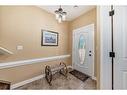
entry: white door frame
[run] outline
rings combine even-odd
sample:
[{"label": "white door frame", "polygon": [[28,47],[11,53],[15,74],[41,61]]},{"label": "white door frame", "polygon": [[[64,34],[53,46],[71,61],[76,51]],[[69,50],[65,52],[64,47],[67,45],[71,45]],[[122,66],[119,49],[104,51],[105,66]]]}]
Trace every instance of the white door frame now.
[{"label": "white door frame", "polygon": [[[94,27],[94,24],[90,24],[85,26],[84,26],[73,30],[72,41],[73,41],[72,44],[72,69],[74,67],[73,64],[74,63],[73,60],[74,56],[73,58],[74,54],[73,55],[74,48],[73,47],[74,43],[74,39],[75,31],[83,29],[87,27],[92,26]],[[95,63],[94,57],[95,59],[94,55],[95,57],[95,47],[94,49],[95,41],[95,34],[94,36],[95,28],[94,31],[92,33],[93,41],[93,45],[94,43],[93,47],[92,47],[94,52],[92,54],[93,58],[92,56],[93,60],[92,58],[93,62],[93,70],[91,78],[95,80],[96,78],[94,75],[95,69],[94,71]]]},{"label": "white door frame", "polygon": [[111,66],[112,68],[111,58],[109,57],[109,53],[111,50],[111,17],[109,15],[109,11],[111,10],[111,6],[100,6],[97,11],[99,11],[99,17],[101,17],[97,19],[101,19],[100,20],[99,24],[100,23],[99,29],[100,27],[100,89],[112,89],[112,70]]}]

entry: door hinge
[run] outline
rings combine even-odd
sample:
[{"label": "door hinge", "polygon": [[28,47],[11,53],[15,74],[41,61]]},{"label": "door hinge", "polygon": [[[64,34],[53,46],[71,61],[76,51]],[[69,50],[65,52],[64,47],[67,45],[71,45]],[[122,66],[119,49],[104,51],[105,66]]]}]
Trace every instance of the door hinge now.
[{"label": "door hinge", "polygon": [[109,52],[109,57],[115,57],[115,52]]},{"label": "door hinge", "polygon": [[109,11],[109,16],[113,16],[114,14],[114,10],[110,10],[112,11]]}]

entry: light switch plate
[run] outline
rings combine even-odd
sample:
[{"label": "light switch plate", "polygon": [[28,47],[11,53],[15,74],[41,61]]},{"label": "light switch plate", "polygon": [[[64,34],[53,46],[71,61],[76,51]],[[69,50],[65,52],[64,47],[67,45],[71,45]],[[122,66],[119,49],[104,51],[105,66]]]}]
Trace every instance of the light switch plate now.
[{"label": "light switch plate", "polygon": [[23,46],[22,45],[18,45],[17,48],[17,50],[23,50]]}]

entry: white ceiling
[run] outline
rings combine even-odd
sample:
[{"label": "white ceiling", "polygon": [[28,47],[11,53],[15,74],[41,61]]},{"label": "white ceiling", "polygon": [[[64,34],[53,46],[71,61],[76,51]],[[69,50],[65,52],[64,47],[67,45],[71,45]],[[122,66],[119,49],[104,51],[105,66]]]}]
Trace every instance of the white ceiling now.
[{"label": "white ceiling", "polygon": [[[62,6],[63,10],[67,12],[67,19],[65,20],[70,21],[76,18],[85,13],[94,8],[96,7],[94,6],[90,5],[92,6],[87,5],[83,5],[85,6],[80,5],[77,7],[75,7],[71,5],[64,5]],[[50,13],[55,14],[54,11],[58,9],[60,7],[58,5],[54,6],[56,5],[52,6],[37,6],[45,10]]]}]

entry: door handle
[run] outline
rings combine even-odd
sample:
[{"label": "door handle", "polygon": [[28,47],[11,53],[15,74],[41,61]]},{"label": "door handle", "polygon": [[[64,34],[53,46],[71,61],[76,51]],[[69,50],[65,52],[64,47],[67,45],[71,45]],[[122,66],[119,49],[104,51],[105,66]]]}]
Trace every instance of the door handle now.
[{"label": "door handle", "polygon": [[92,56],[92,53],[91,55],[92,51],[90,49],[89,54],[89,56]]},{"label": "door handle", "polygon": [[88,52],[91,53],[91,50]]}]

